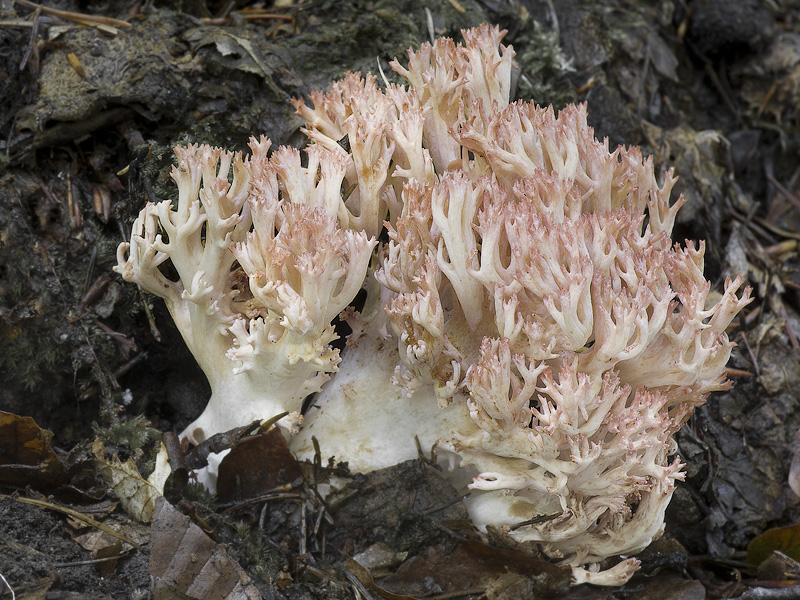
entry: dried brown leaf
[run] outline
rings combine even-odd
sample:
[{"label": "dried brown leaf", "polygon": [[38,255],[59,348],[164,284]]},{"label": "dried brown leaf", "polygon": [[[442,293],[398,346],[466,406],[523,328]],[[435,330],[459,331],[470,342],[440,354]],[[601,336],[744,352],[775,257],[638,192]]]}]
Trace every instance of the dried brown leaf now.
[{"label": "dried brown leaf", "polygon": [[163,498],[159,496],[156,500],[153,518],[149,570],[154,582],[154,596],[156,600],[179,598],[213,598],[221,600],[260,600],[261,596],[252,584],[243,569],[228,555],[223,547],[212,540],[186,516],[182,514]]},{"label": "dried brown leaf", "polygon": [[[152,520],[155,500],[162,495],[163,487],[163,481],[160,488],[141,477],[135,464],[130,458],[123,463],[114,455],[110,460],[106,458],[106,451],[101,441],[96,440],[92,448],[96,458],[96,467],[98,471],[113,489],[126,511],[139,521],[146,523]],[[167,464],[163,445],[159,456],[165,455],[157,463]],[[163,473],[161,473],[156,477],[160,479]],[[159,471],[158,465],[155,471]]]},{"label": "dried brown leaf", "polygon": [[19,416],[14,414],[0,411],[0,483],[13,486],[23,487],[29,485],[38,489],[50,489],[67,483],[68,477],[63,463],[50,446],[48,433],[41,429],[32,418]]},{"label": "dried brown leaf", "polygon": [[291,486],[298,485],[302,477],[297,461],[289,451],[287,443],[279,428],[274,427],[267,432],[250,436],[240,441],[222,461],[220,465],[217,486],[218,499],[222,504],[252,499],[273,491],[282,486]]},{"label": "dried brown leaf", "polygon": [[394,594],[421,597],[436,594],[453,594],[469,590],[486,589],[508,573],[516,574],[532,580],[538,597],[547,597],[565,592],[569,588],[571,572],[570,568],[556,565],[548,561],[534,558],[516,551],[499,548],[471,540],[461,540],[451,552],[440,546],[430,547],[425,554],[416,556],[404,562],[394,574],[380,581],[380,586]]},{"label": "dried brown leaf", "polygon": [[768,558],[774,551],[778,551],[795,560],[800,560],[800,523],[791,526],[774,528],[768,530],[751,540],[747,549],[747,564],[755,568]]}]

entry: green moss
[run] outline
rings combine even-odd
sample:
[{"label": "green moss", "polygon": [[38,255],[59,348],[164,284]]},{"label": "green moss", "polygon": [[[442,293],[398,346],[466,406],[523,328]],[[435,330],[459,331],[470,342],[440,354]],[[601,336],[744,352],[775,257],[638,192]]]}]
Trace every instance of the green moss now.
[{"label": "green moss", "polygon": [[136,415],[131,417],[116,418],[109,424],[104,426],[96,424],[94,426],[96,435],[106,446],[113,446],[125,449],[132,453],[141,450],[161,437],[161,432],[149,426],[148,420],[143,415]]}]

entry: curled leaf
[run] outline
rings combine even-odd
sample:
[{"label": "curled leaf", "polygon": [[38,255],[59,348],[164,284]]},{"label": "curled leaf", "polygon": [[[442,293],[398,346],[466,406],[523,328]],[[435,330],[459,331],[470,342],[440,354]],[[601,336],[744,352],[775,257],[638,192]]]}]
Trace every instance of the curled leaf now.
[{"label": "curled leaf", "polygon": [[[100,440],[95,440],[92,447],[93,452],[96,458],[96,469],[113,489],[124,508],[128,513],[141,522],[147,523],[152,520],[155,499],[162,496],[163,484],[162,478],[164,466],[155,470],[160,474],[154,479],[160,484],[161,489],[140,476],[138,469],[131,459],[122,462],[114,455],[110,460],[106,458],[105,448]],[[162,450],[158,456],[164,455],[160,462],[166,462],[165,454],[166,452],[162,444]]]}]

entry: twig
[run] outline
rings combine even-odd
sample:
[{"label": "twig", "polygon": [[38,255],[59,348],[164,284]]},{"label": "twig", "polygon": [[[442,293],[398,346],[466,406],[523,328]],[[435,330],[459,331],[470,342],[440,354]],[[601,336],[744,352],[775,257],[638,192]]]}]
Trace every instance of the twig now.
[{"label": "twig", "polygon": [[767,230],[753,221],[755,217],[751,214],[743,215],[734,212],[732,218],[739,222],[750,231],[768,241],[769,244],[774,244],[775,242],[774,236]]},{"label": "twig", "polygon": [[40,21],[41,9],[36,9],[33,14],[33,18],[31,22],[31,31],[30,40],[27,48],[19,67],[20,72],[24,70],[24,69],[33,55],[36,62],[35,67],[35,71],[38,72],[38,46],[37,41]]},{"label": "twig", "polygon": [[758,375],[760,370],[757,362],[756,357],[743,331],[740,331],[740,335],[748,352],[756,373]]},{"label": "twig", "polygon": [[116,531],[111,527],[92,518],[76,510],[63,506],[36,499],[10,495],[0,494],[0,499],[7,499],[48,509],[67,514],[109,534],[118,539],[127,543],[136,548],[139,548],[139,544],[127,536]]},{"label": "twig", "polygon": [[557,44],[560,40],[560,27],[559,22],[554,3],[552,0],[546,0],[546,4],[551,17],[552,32],[554,33]]},{"label": "twig", "polygon": [[314,537],[317,537],[323,519],[326,515],[326,507],[323,505],[321,509],[318,510],[318,514],[315,521],[313,532]]},{"label": "twig", "polygon": [[260,495],[257,497],[244,500],[218,504],[218,508],[223,508],[224,506],[223,514],[242,507],[272,500],[301,500],[301,495],[297,492],[279,492],[275,493],[269,493]]},{"label": "twig", "polygon": [[132,26],[129,22],[108,17],[97,16],[81,13],[60,10],[37,4],[28,0],[15,0],[20,4],[29,8],[78,23],[83,25],[94,26],[108,33],[115,35],[119,32],[117,27],[131,28]]},{"label": "twig", "polygon": [[[234,15],[247,21],[262,20],[278,20],[287,22],[291,22],[294,17],[290,15],[271,13],[265,13],[247,14],[240,12],[235,12]],[[206,18],[201,19],[202,22],[207,25],[218,26],[230,24],[233,19],[231,16]]]},{"label": "twig", "polygon": [[712,83],[714,87],[720,95],[724,103],[731,113],[738,121],[739,117],[739,112],[730,96],[726,87],[714,69],[710,61],[704,58],[705,64],[705,71]]},{"label": "twig", "polygon": [[764,248],[765,253],[770,256],[776,256],[797,250],[798,240],[784,240],[782,241]]},{"label": "twig", "polygon": [[[147,356],[146,351],[138,354],[128,361],[116,369],[113,373],[114,378],[118,379],[126,374],[137,364]],[[123,343],[130,342],[122,334],[115,332],[110,333],[118,342]],[[98,320],[97,324],[102,325]]]},{"label": "twig", "polygon": [[372,596],[366,588],[357,577],[348,571],[345,572],[347,578],[356,591],[364,598],[368,600],[373,600]]},{"label": "twig", "polygon": [[482,595],[486,593],[486,589],[477,587],[475,588],[470,588],[441,594],[427,597],[427,600],[446,600],[459,597],[475,595]]},{"label": "twig", "polygon": [[430,9],[426,6],[424,9],[426,16],[426,20],[427,28],[431,44],[435,43],[436,36],[434,26],[432,13]]},{"label": "twig", "polygon": [[781,317],[784,321],[786,331],[793,349],[796,350],[798,349],[798,342],[792,329],[790,325],[788,315],[784,306],[781,304],[779,311]]},{"label": "twig", "polygon": [[773,83],[759,106],[756,117],[760,117],[768,105],[771,99],[778,88],[778,81],[773,82]]},{"label": "twig", "polygon": [[767,178],[775,187],[777,191],[797,209],[800,209],[800,199],[794,194],[784,186],[776,180],[772,174],[767,174]]},{"label": "twig", "polygon": [[299,548],[299,554],[303,555],[307,554],[307,538],[308,534],[307,519],[307,507],[306,502],[302,502],[301,506],[300,525],[301,533],[300,531]]},{"label": "twig", "polygon": [[55,568],[65,568],[82,566],[105,562],[113,560],[117,560],[126,554],[125,552],[121,552],[115,556],[103,557],[105,558],[88,559],[83,561],[79,561],[66,563],[59,563],[50,565]]},{"label": "twig", "polygon": [[793,232],[776,226],[760,217],[755,217],[754,220],[763,227],[776,234],[791,239],[800,240],[800,233]]},{"label": "twig", "polygon": [[791,280],[787,280],[783,282],[784,285],[793,289],[796,290],[800,291],[800,284],[797,283]]},{"label": "twig", "polygon": [[565,513],[554,513],[547,515],[539,515],[527,520],[513,525],[509,528],[512,532],[522,527],[536,524],[548,521],[561,516]]},{"label": "twig", "polygon": [[464,7],[456,0],[449,0],[449,1],[451,5],[455,10],[461,14],[464,14],[466,11]]},{"label": "twig", "polygon": [[8,589],[11,593],[11,596],[12,600],[15,600],[16,598],[14,590],[2,574],[0,574],[0,579],[3,583]]},{"label": "twig", "polygon": [[726,377],[732,379],[736,378],[753,377],[754,375],[752,372],[745,370],[730,367],[726,367],[725,370]]},{"label": "twig", "polygon": [[798,586],[793,586],[788,588],[768,588],[760,587],[748,589],[741,595],[735,598],[729,600],[795,600],[798,596]]}]

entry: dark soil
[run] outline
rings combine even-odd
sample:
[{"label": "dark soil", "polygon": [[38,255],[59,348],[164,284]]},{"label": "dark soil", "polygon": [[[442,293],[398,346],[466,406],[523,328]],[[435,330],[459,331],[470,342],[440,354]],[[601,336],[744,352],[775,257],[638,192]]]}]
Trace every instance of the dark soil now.
[{"label": "dark soil", "polygon": [[[737,597],[744,592],[739,580],[754,580],[743,559],[748,542],[769,528],[798,522],[798,500],[787,484],[795,433],[800,427],[800,305],[797,243],[800,238],[800,28],[800,3],[790,0],[763,3],[756,0],[477,1],[426,3],[419,0],[298,2],[268,9],[288,20],[245,20],[248,1],[231,2],[239,12],[224,20],[225,2],[186,0],[176,10],[167,3],[112,0],[102,3],[53,0],[48,7],[129,21],[115,33],[10,2],[0,3],[0,410],[30,417],[52,433],[52,448],[72,466],[78,445],[98,436],[122,456],[132,456],[142,468],[151,465],[161,433],[179,431],[199,414],[210,391],[161,304],[112,273],[118,243],[128,238],[131,222],[146,200],[174,196],[168,175],[174,144],[200,142],[242,151],[250,135],[266,134],[277,145],[303,142],[289,99],[320,89],[349,70],[390,72],[387,61],[428,39],[428,17],[436,34],[459,38],[459,29],[489,21],[506,28],[520,68],[515,97],[560,107],[569,102],[588,102],[590,124],[612,144],[641,145],[661,170],[674,166],[689,202],[680,215],[675,239],[706,239],[706,274],[716,286],[727,276],[745,272],[757,296],[734,339],[738,344],[729,366],[741,372],[732,391],[712,397],[677,436],[688,476],[669,506],[666,538],[644,555],[643,574],[662,573],[655,579],[637,579],[619,592],[596,591],[597,598]],[[296,506],[288,499],[273,508],[264,531],[251,532],[246,525],[256,514],[218,515],[198,490],[182,491],[167,497],[198,520],[208,519],[214,536],[242,566],[264,598],[353,597],[344,559],[378,541],[436,564],[435,557],[465,550],[470,534],[454,531],[460,510],[379,527],[349,499],[341,523],[327,532],[336,554],[320,558],[320,547],[300,552],[288,516]],[[90,553],[72,539],[81,533],[63,514],[3,497],[0,501],[0,573],[21,598],[147,598],[152,596],[147,545],[125,551],[113,573],[102,577]],[[416,490],[431,503],[450,498],[420,465],[356,480],[358,501],[370,502],[368,492],[397,497],[397,487]],[[91,485],[75,485],[79,492],[16,490],[22,497],[45,495],[85,511],[100,499]],[[530,597],[542,590],[525,578],[494,587],[497,597]],[[558,576],[550,574],[548,594],[559,595]],[[443,592],[413,588],[419,597]],[[11,598],[0,579],[0,599]]]}]

